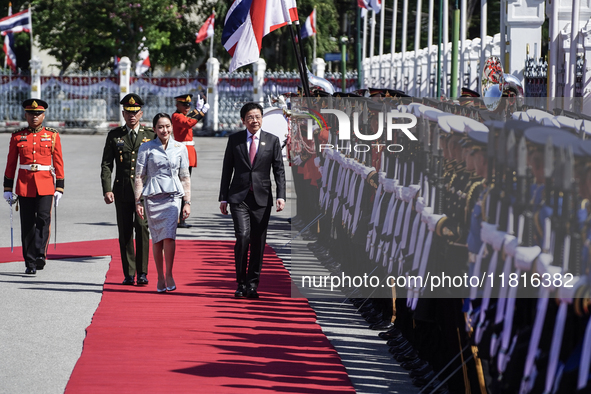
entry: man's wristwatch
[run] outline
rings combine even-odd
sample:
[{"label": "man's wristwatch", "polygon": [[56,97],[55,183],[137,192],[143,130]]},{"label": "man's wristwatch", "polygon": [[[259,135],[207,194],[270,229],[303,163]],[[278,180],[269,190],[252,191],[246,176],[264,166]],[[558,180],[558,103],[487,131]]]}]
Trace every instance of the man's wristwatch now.
[{"label": "man's wristwatch", "polygon": [[141,205],[142,204],[141,200],[139,201],[134,202],[137,204],[135,205]]},{"label": "man's wristwatch", "polygon": [[189,201],[184,201],[183,200],[184,204],[189,205],[191,205],[191,202]]}]

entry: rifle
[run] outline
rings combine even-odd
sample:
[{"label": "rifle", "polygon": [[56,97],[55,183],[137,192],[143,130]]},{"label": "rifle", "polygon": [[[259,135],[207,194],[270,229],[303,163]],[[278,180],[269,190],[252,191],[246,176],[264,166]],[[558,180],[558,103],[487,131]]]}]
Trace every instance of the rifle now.
[{"label": "rifle", "polygon": [[443,157],[443,152],[440,146],[439,136],[439,128],[437,125],[433,130],[431,146],[431,155],[432,167],[431,174],[433,174],[432,185],[433,195],[431,200],[434,214],[443,214],[443,209],[444,198],[443,194],[444,190],[443,167],[444,158]]}]

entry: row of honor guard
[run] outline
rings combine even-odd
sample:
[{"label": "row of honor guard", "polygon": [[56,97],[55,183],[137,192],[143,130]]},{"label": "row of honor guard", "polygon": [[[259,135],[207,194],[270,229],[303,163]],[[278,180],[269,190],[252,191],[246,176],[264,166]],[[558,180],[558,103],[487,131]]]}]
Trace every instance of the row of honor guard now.
[{"label": "row of honor guard", "polygon": [[[149,235],[147,220],[138,216],[136,212],[134,191],[135,185],[134,179],[136,158],[140,145],[157,137],[152,128],[144,127],[140,122],[143,115],[142,109],[144,102],[141,97],[131,92],[120,101],[125,124],[109,131],[103,151],[101,166],[101,179],[104,201],[108,204],[115,203],[120,250],[124,277],[123,285],[148,285]],[[176,110],[172,116],[173,132],[173,138],[187,146],[190,160],[190,168],[197,166],[197,157],[194,145],[192,128],[203,118],[209,107],[200,95],[196,102],[195,109],[191,110],[193,94],[184,94],[175,97]],[[187,227],[183,218],[179,217],[179,227]],[[115,171],[113,180],[113,169],[115,165]]]},{"label": "row of honor guard", "polygon": [[[298,228],[310,227],[304,234],[312,241],[308,246],[334,275],[422,276],[431,272],[453,276],[492,274],[496,281],[484,280],[481,287],[454,294],[445,288],[430,296],[417,287],[342,288],[370,324],[388,344],[394,357],[409,373],[413,382],[425,392],[534,393],[589,393],[591,348],[591,256],[591,208],[591,141],[583,140],[591,122],[582,117],[555,115],[539,109],[489,112],[477,93],[464,88],[457,102],[410,98],[400,91],[372,89],[353,93],[314,92],[319,99],[307,100],[307,112],[320,113],[322,107],[338,108],[350,114],[356,110],[363,112],[358,126],[362,134],[375,135],[380,128],[379,114],[386,109],[415,115],[419,122],[411,130],[417,141],[398,135],[389,140],[363,141],[352,136],[350,141],[339,140],[337,117],[325,116],[326,124],[314,128],[313,141],[306,139],[307,118],[294,106],[290,111],[292,130],[287,143],[297,197],[297,215],[292,222]],[[370,148],[356,150],[352,148],[361,142]],[[396,143],[404,148],[389,150],[385,148]],[[512,102],[501,108],[517,108]],[[504,287],[497,281],[503,276]]]}]

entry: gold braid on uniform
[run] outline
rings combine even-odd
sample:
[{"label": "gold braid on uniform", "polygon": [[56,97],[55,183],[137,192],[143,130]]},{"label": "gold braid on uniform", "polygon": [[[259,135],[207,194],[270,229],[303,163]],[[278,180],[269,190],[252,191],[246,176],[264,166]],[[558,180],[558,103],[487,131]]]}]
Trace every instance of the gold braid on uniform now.
[{"label": "gold braid on uniform", "polygon": [[475,189],[484,183],[484,180],[480,180],[472,184],[467,193],[465,211],[465,222],[468,222],[469,214],[470,214],[469,210],[470,202],[472,198],[473,192],[474,194]]}]

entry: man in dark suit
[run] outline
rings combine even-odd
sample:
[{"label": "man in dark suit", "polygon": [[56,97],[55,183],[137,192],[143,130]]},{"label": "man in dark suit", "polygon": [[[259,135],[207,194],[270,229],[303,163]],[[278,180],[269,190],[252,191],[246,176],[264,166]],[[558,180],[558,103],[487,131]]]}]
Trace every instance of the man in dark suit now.
[{"label": "man in dark suit", "polygon": [[[277,200],[276,205],[277,213],[285,208],[286,187],[281,145],[279,139],[274,135],[261,130],[263,117],[263,109],[258,103],[247,103],[241,108],[240,115],[246,130],[234,134],[229,137],[224,157],[219,199],[221,214],[228,215],[227,205],[230,204],[236,239],[235,249],[235,262],[238,287],[235,293],[235,298],[258,298],[257,289],[259,282],[267,230],[273,199],[271,188],[270,172],[273,171],[276,187]],[[250,246],[250,262],[247,260]]]},{"label": "man in dark suit", "polygon": [[[143,113],[142,109],[143,101],[137,94],[130,93],[123,98],[120,103],[123,107],[123,114],[126,124],[111,130],[108,134],[102,157],[101,170],[101,180],[105,203],[110,204],[115,202],[120,250],[124,276],[123,285],[134,285],[137,271],[137,285],[148,285],[147,275],[149,254],[149,232],[146,219],[142,219],[136,213],[134,189],[135,185],[134,179],[136,158],[140,145],[155,138],[155,134],[152,129],[143,127],[140,122]],[[115,181],[112,185],[113,162],[116,163]],[[136,244],[134,249],[133,232],[135,228]]]}]

